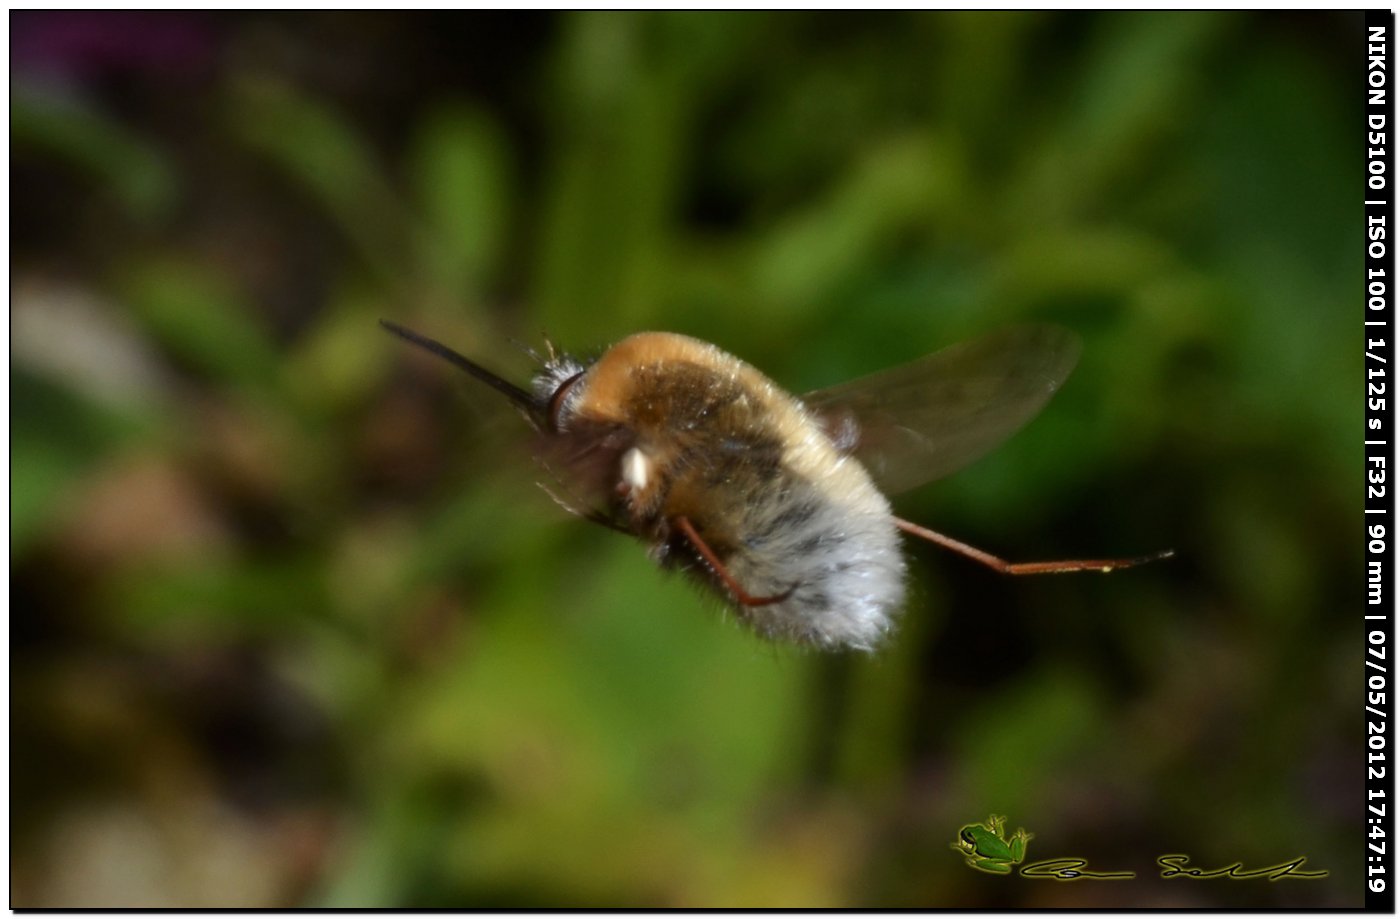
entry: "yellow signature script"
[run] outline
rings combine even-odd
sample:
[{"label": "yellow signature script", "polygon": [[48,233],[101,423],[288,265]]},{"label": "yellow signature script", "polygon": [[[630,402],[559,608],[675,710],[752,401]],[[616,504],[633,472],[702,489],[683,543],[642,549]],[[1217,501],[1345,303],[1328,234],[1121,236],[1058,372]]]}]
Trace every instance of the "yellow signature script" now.
[{"label": "yellow signature script", "polygon": [[1189,856],[1181,854],[1160,855],[1156,861],[1163,869],[1160,876],[1164,878],[1185,877],[1197,879],[1229,878],[1244,879],[1267,877],[1271,882],[1287,877],[1310,879],[1327,877],[1329,872],[1325,870],[1315,871],[1303,871],[1298,869],[1306,860],[1306,856],[1300,856],[1289,861],[1257,869],[1244,870],[1242,863],[1237,862],[1222,868],[1208,870],[1189,865]]},{"label": "yellow signature script", "polygon": [[[1284,878],[1315,879],[1328,877],[1329,872],[1325,870],[1300,870],[1307,857],[1302,856],[1270,866],[1246,870],[1240,861],[1220,868],[1206,869],[1191,865],[1189,855],[1169,854],[1157,857],[1157,863],[1162,869],[1160,878],[1218,879],[1227,878],[1238,880],[1264,878],[1274,881]],[[1088,870],[1086,858],[1067,857],[1043,860],[1022,866],[1018,873],[1026,878],[1046,878],[1061,881],[1092,880],[1119,880],[1136,878],[1134,871],[1106,871]]]}]

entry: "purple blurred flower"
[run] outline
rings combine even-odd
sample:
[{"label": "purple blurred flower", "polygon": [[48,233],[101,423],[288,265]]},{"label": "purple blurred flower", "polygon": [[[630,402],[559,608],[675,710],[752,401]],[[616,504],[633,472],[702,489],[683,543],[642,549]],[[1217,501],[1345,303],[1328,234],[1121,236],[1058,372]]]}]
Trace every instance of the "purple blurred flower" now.
[{"label": "purple blurred flower", "polygon": [[11,22],[11,57],[14,75],[83,82],[122,72],[150,72],[184,77],[210,67],[216,47],[214,31],[205,17],[184,13],[109,11],[44,11],[14,13]]}]

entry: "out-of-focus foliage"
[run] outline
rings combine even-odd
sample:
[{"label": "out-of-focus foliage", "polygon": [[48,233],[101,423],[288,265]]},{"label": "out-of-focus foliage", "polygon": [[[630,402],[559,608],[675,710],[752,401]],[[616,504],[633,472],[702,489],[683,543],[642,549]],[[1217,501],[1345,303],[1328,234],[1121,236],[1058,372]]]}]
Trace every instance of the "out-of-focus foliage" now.
[{"label": "out-of-focus foliage", "polygon": [[[28,13],[12,17],[12,777],[14,905],[627,906],[1352,906],[1361,903],[1359,423],[1359,17],[1309,14],[223,14]],[[1178,550],[1175,560],[1114,575],[1008,580],[926,546],[909,546],[914,598],[892,643],[871,657],[765,647],[688,585],[654,572],[640,546],[566,516],[533,483],[520,426],[489,391],[410,353],[375,327],[381,315],[411,325],[521,379],[540,332],[584,352],[646,327],[710,338],[799,392],[885,367],[1019,320],[1056,321],[1083,336],[1083,363],[1039,420],[974,469],[897,499],[898,512],[1015,559]],[[959,828],[995,812],[1035,833],[1028,857],[1078,856],[1137,880],[1067,884],[977,874],[949,847]],[[1204,866],[1275,864],[1304,854],[1326,880],[1163,881],[1153,860],[1178,851]]]}]

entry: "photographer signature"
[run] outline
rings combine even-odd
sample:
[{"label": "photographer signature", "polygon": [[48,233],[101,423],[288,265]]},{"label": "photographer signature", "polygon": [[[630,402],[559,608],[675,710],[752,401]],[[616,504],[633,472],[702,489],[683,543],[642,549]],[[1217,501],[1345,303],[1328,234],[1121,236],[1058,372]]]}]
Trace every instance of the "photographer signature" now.
[{"label": "photographer signature", "polygon": [[[1005,828],[1005,818],[993,815],[985,822],[963,826],[951,847],[962,854],[970,867],[986,873],[1009,875],[1018,866],[1021,877],[1048,878],[1062,881],[1085,880],[1117,880],[1137,877],[1134,871],[1096,871],[1087,869],[1087,859],[1072,857],[1049,859],[1022,865],[1028,844],[1034,836],[1020,827],[1008,837]],[[1314,879],[1327,877],[1330,872],[1323,870],[1301,870],[1307,858],[1303,856],[1261,868],[1247,869],[1239,861],[1223,867],[1207,869],[1191,865],[1189,855],[1168,853],[1157,858],[1161,878],[1217,879],[1228,878],[1237,880],[1263,878],[1275,881],[1285,878]]]}]

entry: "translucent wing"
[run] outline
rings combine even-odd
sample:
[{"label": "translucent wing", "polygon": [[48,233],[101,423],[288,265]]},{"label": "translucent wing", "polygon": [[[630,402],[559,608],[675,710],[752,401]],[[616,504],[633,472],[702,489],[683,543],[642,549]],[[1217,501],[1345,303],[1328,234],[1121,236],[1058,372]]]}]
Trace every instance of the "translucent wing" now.
[{"label": "translucent wing", "polygon": [[1016,326],[971,342],[955,345],[908,364],[803,396],[804,403],[823,421],[839,449],[858,458],[887,495],[900,492],[954,472],[987,453],[1034,417],[1068,376],[1079,356],[1078,338],[1069,331],[1051,326]]}]

